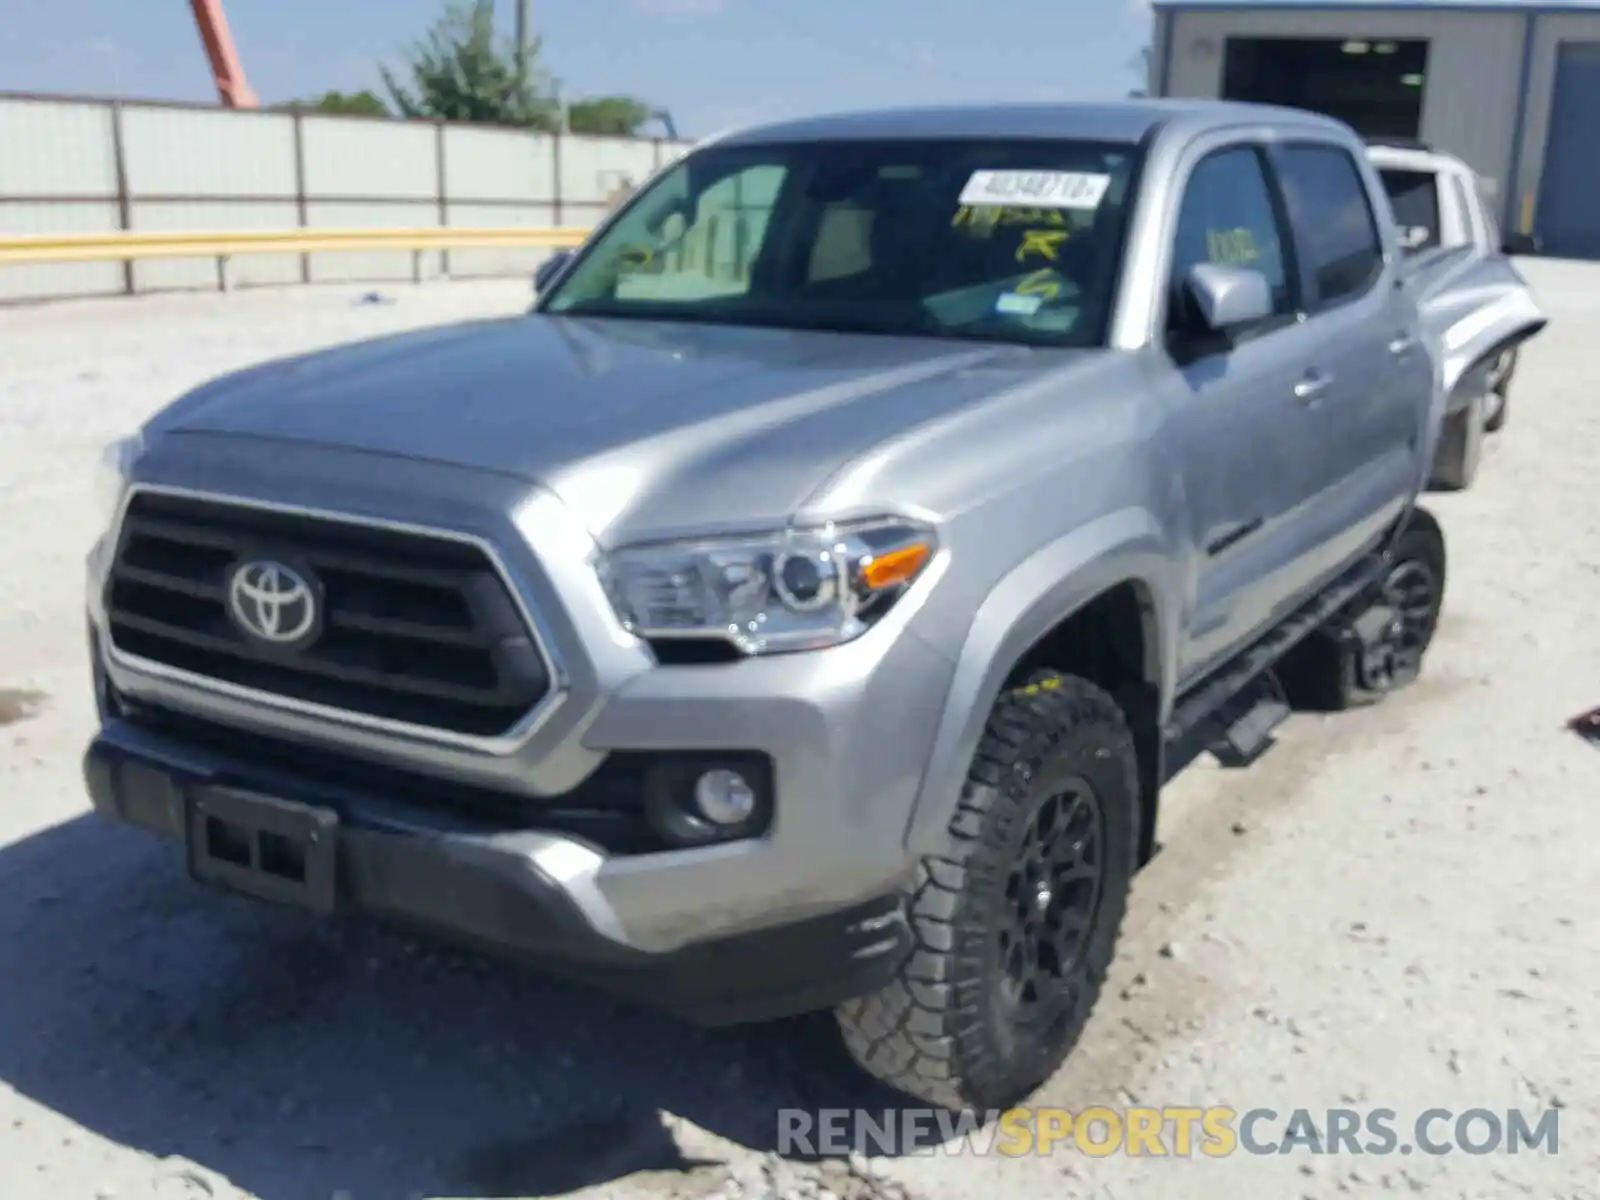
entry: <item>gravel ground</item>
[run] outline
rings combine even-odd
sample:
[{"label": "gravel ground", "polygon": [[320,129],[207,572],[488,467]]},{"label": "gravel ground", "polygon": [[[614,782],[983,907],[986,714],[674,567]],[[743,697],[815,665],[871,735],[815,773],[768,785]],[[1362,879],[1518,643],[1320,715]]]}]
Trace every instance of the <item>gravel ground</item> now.
[{"label": "gravel ground", "polygon": [[528,293],[520,282],[396,289],[392,305],[356,305],[359,288],[168,297],[0,311],[0,498],[9,517],[0,533],[0,837],[0,1194],[11,1200],[105,1197],[511,1197],[581,1192],[617,1196],[908,1196],[922,1200],[1373,1195],[1599,1197],[1600,1040],[1593,1033],[1599,982],[1600,752],[1562,729],[1565,719],[1600,702],[1600,634],[1582,602],[1600,595],[1600,512],[1591,467],[1600,436],[1600,268],[1534,262],[1528,271],[1555,323],[1525,358],[1507,433],[1494,439],[1476,489],[1430,502],[1445,522],[1453,562],[1446,613],[1424,680],[1372,711],[1290,721],[1275,752],[1246,773],[1197,766],[1170,790],[1162,832],[1167,848],[1140,878],[1117,972],[1080,1051],[1038,1100],[1079,1110],[1097,1104],[1393,1108],[1402,1128],[1423,1109],[1560,1109],[1560,1154],[1196,1159],[920,1156],[808,1165],[776,1160],[776,1108],[884,1103],[842,1070],[825,1020],[706,1035],[514,969],[448,953],[351,919],[325,925],[197,889],[165,845],[87,817],[76,762],[92,726],[80,617],[81,557],[95,531],[87,478],[100,445],[203,377],[262,358],[399,328],[520,309]]}]

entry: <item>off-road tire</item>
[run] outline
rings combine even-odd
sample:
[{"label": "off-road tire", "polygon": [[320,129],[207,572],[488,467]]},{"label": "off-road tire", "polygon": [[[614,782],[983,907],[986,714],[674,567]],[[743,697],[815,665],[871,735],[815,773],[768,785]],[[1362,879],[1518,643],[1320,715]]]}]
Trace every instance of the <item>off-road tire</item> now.
[{"label": "off-road tire", "polygon": [[[1376,690],[1362,685],[1353,660],[1335,641],[1320,630],[1290,652],[1276,669],[1291,707],[1304,711],[1337,712],[1369,706],[1413,682],[1434,636],[1442,607],[1446,578],[1447,559],[1443,532],[1432,514],[1415,508],[1389,554],[1378,594],[1394,603],[1402,592],[1418,600],[1406,621],[1406,654],[1411,660],[1410,669]],[[1417,577],[1431,581],[1431,589],[1424,603]]]},{"label": "off-road tire", "polygon": [[1445,419],[1439,438],[1429,483],[1434,488],[1451,491],[1465,490],[1474,483],[1481,461],[1486,427],[1485,416],[1489,399],[1486,394],[1473,396],[1463,408]]},{"label": "off-road tire", "polygon": [[[976,752],[942,852],[921,860],[907,908],[916,946],[897,978],[880,990],[841,1005],[836,1013],[849,1053],[867,1072],[904,1094],[946,1109],[996,1110],[1016,1104],[1054,1073],[1081,1035],[1113,957],[1139,847],[1139,785],[1134,739],[1123,711],[1103,690],[1076,677],[1044,670],[998,698]],[[1059,812],[1063,789],[1086,785],[1098,818],[1099,855],[1098,900],[1073,922],[1086,930],[1067,974],[1068,986],[1044,993],[1061,1002],[1062,1012],[1043,1029],[1025,1033],[1008,1015],[1001,992],[1006,973],[1001,934],[1015,911],[1007,894],[1008,880],[1020,868],[1041,814]]]},{"label": "off-road tire", "polygon": [[1484,426],[1486,432],[1495,433],[1504,428],[1509,414],[1509,390],[1517,369],[1520,350],[1512,347],[1504,356],[1506,361],[1499,369],[1498,378],[1494,380],[1491,397],[1488,404]]}]

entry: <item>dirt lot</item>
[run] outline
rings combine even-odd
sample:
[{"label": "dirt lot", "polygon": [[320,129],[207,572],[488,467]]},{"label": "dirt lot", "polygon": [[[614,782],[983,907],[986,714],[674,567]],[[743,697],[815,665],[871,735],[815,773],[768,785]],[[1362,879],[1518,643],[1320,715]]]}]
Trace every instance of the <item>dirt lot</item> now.
[{"label": "dirt lot", "polygon": [[[80,610],[81,558],[95,531],[88,476],[99,446],[187,386],[226,368],[340,339],[522,307],[527,287],[514,283],[400,288],[392,305],[355,305],[351,288],[80,304],[0,312],[0,695],[0,1192],[9,1200],[109,1197],[505,1197],[573,1192],[630,1197],[896,1192],[829,1166],[773,1168],[777,1109],[870,1101],[837,1070],[824,1021],[706,1036],[516,970],[446,953],[352,920],[325,926],[197,889],[165,846],[86,817],[77,759],[92,726]],[[1080,1052],[1039,1100],[1076,1109],[1102,1103],[1396,1111],[1401,1134],[1424,1109],[1560,1109],[1560,1154],[1316,1156],[1307,1152],[1188,1161],[1127,1157],[907,1157],[870,1163],[922,1200],[1158,1197],[1179,1200],[1394,1194],[1481,1197],[1600,1197],[1600,1004],[1600,751],[1562,730],[1565,719],[1600,702],[1600,502],[1594,484],[1600,422],[1600,269],[1538,262],[1527,269],[1555,323],[1524,361],[1507,432],[1494,439],[1476,489],[1436,500],[1453,556],[1445,619],[1424,681],[1375,710],[1331,719],[1295,718],[1274,753],[1247,773],[1195,768],[1168,794],[1163,853],[1141,877],[1118,971]]]}]

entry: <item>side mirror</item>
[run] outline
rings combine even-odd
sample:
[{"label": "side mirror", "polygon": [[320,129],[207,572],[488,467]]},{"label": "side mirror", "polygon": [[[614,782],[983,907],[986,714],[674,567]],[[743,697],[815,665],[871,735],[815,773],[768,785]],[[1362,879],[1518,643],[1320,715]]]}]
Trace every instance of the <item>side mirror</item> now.
[{"label": "side mirror", "polygon": [[534,291],[536,296],[543,293],[556,276],[560,274],[573,257],[573,251],[562,249],[556,251],[536,268],[534,276]]},{"label": "side mirror", "polygon": [[1217,335],[1227,335],[1270,318],[1274,310],[1271,288],[1264,274],[1249,268],[1213,263],[1200,263],[1191,268],[1186,283],[1189,301],[1206,332]]}]

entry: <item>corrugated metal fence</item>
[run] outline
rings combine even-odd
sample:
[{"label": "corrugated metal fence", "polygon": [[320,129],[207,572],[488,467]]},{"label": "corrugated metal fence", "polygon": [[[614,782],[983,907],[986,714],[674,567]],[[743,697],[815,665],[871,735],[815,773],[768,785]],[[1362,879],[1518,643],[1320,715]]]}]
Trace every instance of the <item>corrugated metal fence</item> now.
[{"label": "corrugated metal fence", "polygon": [[[479,125],[358,118],[307,113],[234,111],[202,106],[0,94],[0,234],[142,231],[591,225],[599,220],[619,183],[639,184],[687,143],[580,135],[553,136]],[[217,286],[215,268],[206,260],[13,266],[0,271],[0,301]],[[411,279],[412,256],[402,250],[352,253],[250,256],[234,264],[232,285]],[[548,250],[475,248],[428,253],[427,272],[464,277],[530,273]]]}]

